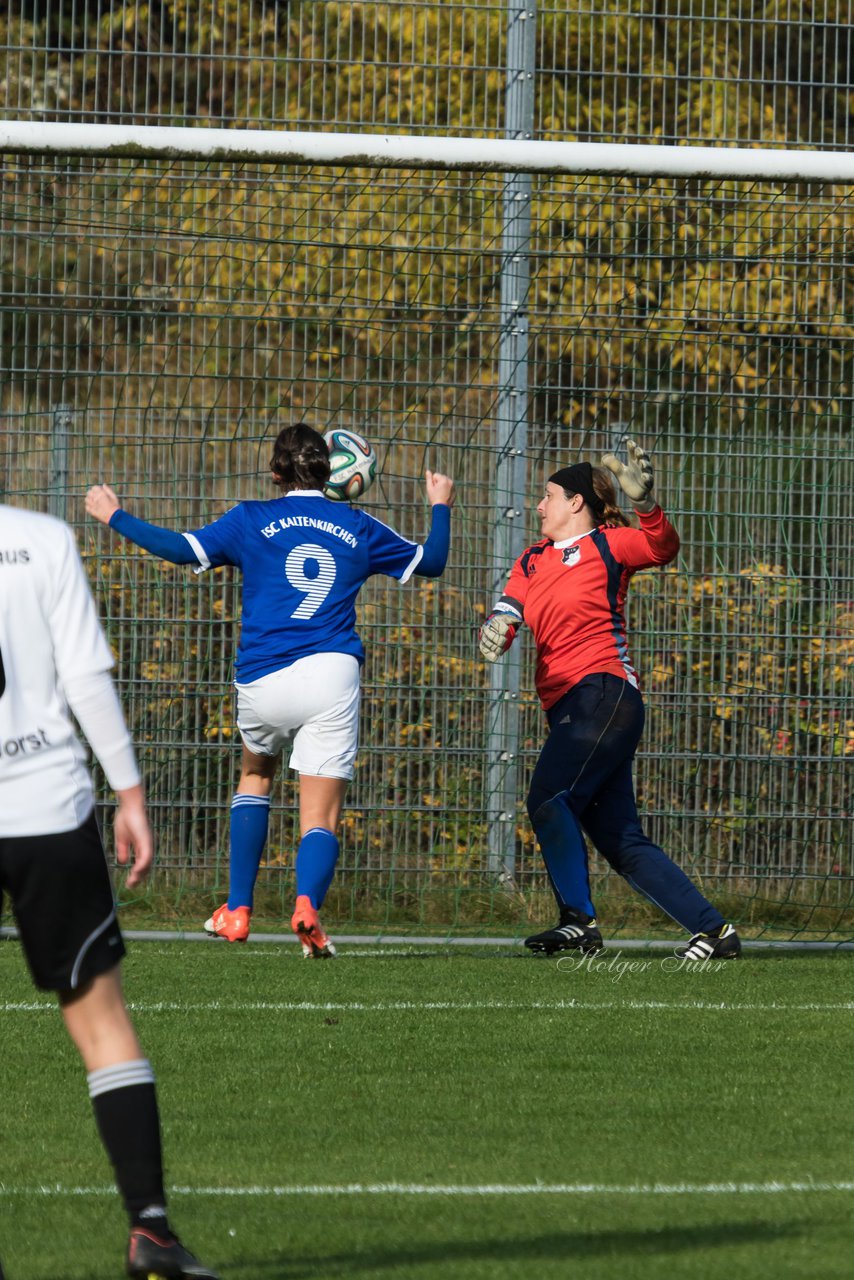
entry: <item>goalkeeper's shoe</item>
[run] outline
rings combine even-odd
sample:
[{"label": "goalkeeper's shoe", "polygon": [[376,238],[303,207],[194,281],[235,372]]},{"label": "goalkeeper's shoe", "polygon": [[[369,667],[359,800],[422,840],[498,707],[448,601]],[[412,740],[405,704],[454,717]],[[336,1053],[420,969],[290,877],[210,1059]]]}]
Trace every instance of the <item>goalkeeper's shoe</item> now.
[{"label": "goalkeeper's shoe", "polygon": [[335,947],[321,926],[317,912],[307,895],[302,895],[297,898],[295,911],[291,920],[291,926],[301,942],[304,958],[309,959],[333,958],[336,954]]},{"label": "goalkeeper's shoe", "polygon": [[579,950],[584,954],[594,954],[603,948],[603,939],[594,919],[584,917],[570,908],[564,907],[561,911],[559,923],[552,928],[526,938],[524,945],[531,950],[549,955],[561,951]]},{"label": "goalkeeper's shoe", "polygon": [[128,1245],[126,1271],[128,1276],[142,1280],[219,1280],[217,1273],[204,1266],[174,1237],[164,1238],[144,1228],[131,1229]]},{"label": "goalkeeper's shoe", "polygon": [[250,908],[243,906],[230,910],[225,904],[214,912],[211,918],[206,921],[204,927],[205,931],[212,936],[225,938],[228,942],[245,942],[249,936],[250,928],[251,912]]},{"label": "goalkeeper's shoe", "polygon": [[741,943],[733,924],[724,924],[718,933],[710,934],[700,933],[691,938],[689,944],[677,953],[683,958],[701,961],[712,959],[735,959],[741,954]]}]

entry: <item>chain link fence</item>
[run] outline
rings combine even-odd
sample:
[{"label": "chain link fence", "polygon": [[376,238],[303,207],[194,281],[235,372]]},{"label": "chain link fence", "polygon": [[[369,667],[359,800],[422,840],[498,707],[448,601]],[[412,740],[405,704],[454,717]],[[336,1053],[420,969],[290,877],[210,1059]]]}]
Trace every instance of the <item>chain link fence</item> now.
[{"label": "chain link fence", "polygon": [[405,0],[353,3],[332,0],[202,0],[197,4],[119,0],[61,0],[51,5],[10,0],[6,17],[0,17],[3,46],[2,112],[16,118],[304,129],[383,130],[501,136],[504,126],[506,42],[514,23],[528,20],[536,29],[536,137],[578,140],[849,148],[852,140],[852,0],[819,0],[807,6],[776,0],[758,7],[743,0],[642,0],[629,6],[611,3],[521,4],[513,0]]},{"label": "chain link fence", "polygon": [[[500,547],[537,537],[533,511],[545,474],[575,455],[594,459],[632,434],[653,449],[664,503],[682,533],[683,553],[672,569],[636,578],[629,624],[650,710],[638,791],[653,837],[755,927],[819,936],[852,930],[851,758],[854,753],[854,456],[851,449],[852,227],[849,190],[828,185],[534,175],[526,187],[499,173],[7,156],[2,169],[0,244],[3,383],[0,456],[7,501],[54,511],[75,523],[118,660],[119,682],[145,770],[160,846],[160,880],[178,911],[190,890],[217,891],[226,874],[228,809],[238,762],[230,683],[240,585],[227,571],[198,578],[157,562],[84,522],[81,495],[93,480],[111,481],[132,511],[156,523],[192,529],[241,499],[266,495],[269,442],[285,420],[352,427],[373,439],[383,468],[366,506],[416,539],[428,526],[420,479],[426,466],[451,471],[460,485],[450,568],[438,585],[369,584],[359,620],[368,647],[362,752],[345,819],[338,914],[383,921],[518,923],[537,916],[547,895],[520,799],[544,729],[532,692],[531,653],[492,679],[477,656],[475,630],[501,573]],[[781,5],[754,19],[739,4],[643,6],[635,12],[491,4],[231,4],[209,7],[67,4],[5,19],[4,115],[27,119],[444,133],[606,141],[714,141],[846,147],[846,5],[827,5],[806,24]],[[294,836],[292,784],[285,780],[273,814],[266,880],[274,909],[290,894]],[[530,210],[517,245],[527,266],[522,308],[507,293],[509,200]],[[503,499],[507,459],[523,439],[521,511],[508,538]],[[646,923],[602,876],[613,925]],[[491,717],[512,702],[511,747],[500,760]],[[529,109],[518,98],[534,51]]]}]

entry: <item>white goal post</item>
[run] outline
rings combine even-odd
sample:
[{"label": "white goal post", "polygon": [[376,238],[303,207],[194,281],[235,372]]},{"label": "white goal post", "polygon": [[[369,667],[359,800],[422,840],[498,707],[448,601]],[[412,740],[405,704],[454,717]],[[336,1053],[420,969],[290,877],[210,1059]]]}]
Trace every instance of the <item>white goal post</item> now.
[{"label": "white goal post", "polygon": [[338,165],[401,168],[481,169],[499,172],[561,173],[579,175],[656,177],[854,183],[854,154],[847,152],[749,148],[511,140],[449,136],[421,137],[367,133],[317,132],[33,122],[0,120],[0,152],[4,153],[242,162]]}]

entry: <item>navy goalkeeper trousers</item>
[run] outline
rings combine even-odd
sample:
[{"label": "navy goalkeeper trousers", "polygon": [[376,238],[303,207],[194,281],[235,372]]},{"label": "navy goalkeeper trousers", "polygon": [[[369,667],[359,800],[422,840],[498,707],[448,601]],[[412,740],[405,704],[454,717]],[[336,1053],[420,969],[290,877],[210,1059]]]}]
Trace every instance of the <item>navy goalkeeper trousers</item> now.
[{"label": "navy goalkeeper trousers", "polygon": [[583,832],[608,862],[634,888],[692,934],[717,930],[725,921],[682,870],[643,831],[638,814],[632,776],[633,759],[642,733],[645,715],[641,694],[631,684],[614,674],[594,674],[574,685],[548,712],[549,733],[533,774],[527,799],[528,812],[541,849],[558,905],[595,918],[590,894],[588,852]]}]

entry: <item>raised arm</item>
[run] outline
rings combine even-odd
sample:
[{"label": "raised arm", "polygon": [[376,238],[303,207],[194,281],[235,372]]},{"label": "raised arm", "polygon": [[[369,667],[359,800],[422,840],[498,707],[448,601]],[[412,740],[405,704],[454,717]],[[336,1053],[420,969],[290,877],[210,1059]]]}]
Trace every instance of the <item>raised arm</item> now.
[{"label": "raised arm", "polygon": [[680,546],[678,534],[652,493],[655,478],[651,459],[648,453],[634,441],[628,440],[626,444],[627,463],[623,464],[614,453],[605,454],[601,459],[602,465],[612,472],[638,515],[642,539],[638,538],[637,531],[620,531],[618,544],[625,564],[633,568],[667,564],[675,558]]},{"label": "raised arm", "polygon": [[446,566],[450,542],[450,512],[455,500],[455,488],[453,480],[448,476],[428,470],[425,474],[425,484],[428,500],[431,506],[431,527],[430,532],[423,546],[423,554],[415,571],[416,576],[439,577]]},{"label": "raised arm", "polygon": [[144,522],[121,508],[117,495],[107,484],[91,486],[86,495],[85,502],[86,511],[97,520],[109,526],[128,540],[166,561],[176,564],[199,564],[199,560],[191,545],[183,534]]},{"label": "raised arm", "polygon": [[654,472],[650,456],[643,448],[634,441],[627,439],[626,446],[627,461],[624,465],[614,453],[608,453],[602,456],[601,462],[616,478],[621,488],[639,514],[650,514],[658,504],[652,493],[654,482]]}]

